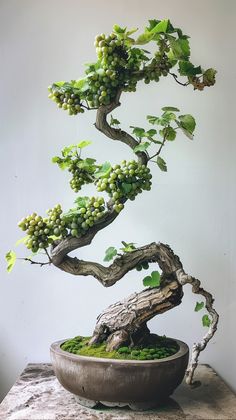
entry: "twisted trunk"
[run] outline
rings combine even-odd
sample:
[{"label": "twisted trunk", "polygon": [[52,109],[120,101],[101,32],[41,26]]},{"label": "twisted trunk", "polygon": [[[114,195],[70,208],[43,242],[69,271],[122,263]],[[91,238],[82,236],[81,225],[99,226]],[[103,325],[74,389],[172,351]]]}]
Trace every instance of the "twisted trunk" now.
[{"label": "twisted trunk", "polygon": [[[161,243],[152,243],[116,258],[110,266],[105,267],[97,262],[85,261],[67,256],[71,251],[90,244],[97,233],[115,220],[118,215],[113,209],[112,201],[107,203],[108,210],[102,219],[98,222],[83,236],[79,238],[70,237],[59,241],[55,241],[51,249],[50,262],[62,270],[75,275],[92,275],[105,287],[111,286],[121,279],[127,272],[133,269],[139,264],[145,261],[158,264],[162,271],[160,287],[148,289],[130,296],[123,301],[113,304],[98,316],[91,343],[95,343],[106,340],[108,350],[114,349],[126,344],[131,346],[149,339],[151,336],[146,324],[152,318],[173,308],[181,303],[183,293],[182,286],[188,283],[192,285],[193,292],[202,295],[206,300],[206,309],[211,317],[211,324],[209,330],[200,343],[194,344],[191,361],[187,373],[187,383],[192,384],[194,371],[197,365],[200,352],[205,348],[208,342],[213,336],[217,328],[218,320],[218,315],[214,308],[212,295],[200,287],[200,281],[185,273],[178,256],[174,254],[170,247]],[[111,127],[107,121],[107,115],[121,104],[119,102],[121,91],[119,91],[113,103],[106,106],[100,106],[97,111],[96,128],[110,138],[126,144],[133,150],[139,143],[131,135],[120,129]],[[140,163],[146,165],[148,161],[148,155],[144,152],[135,153]]]},{"label": "twisted trunk", "polygon": [[161,288],[150,288],[139,293],[135,293],[124,300],[116,303],[110,306],[98,316],[97,321],[90,344],[98,343],[107,340],[107,351],[116,349],[123,345],[136,345],[142,341],[149,339],[149,331],[146,326],[146,323],[155,316],[165,312],[180,304],[182,299],[183,294],[181,285],[177,281],[171,280],[166,280]]}]

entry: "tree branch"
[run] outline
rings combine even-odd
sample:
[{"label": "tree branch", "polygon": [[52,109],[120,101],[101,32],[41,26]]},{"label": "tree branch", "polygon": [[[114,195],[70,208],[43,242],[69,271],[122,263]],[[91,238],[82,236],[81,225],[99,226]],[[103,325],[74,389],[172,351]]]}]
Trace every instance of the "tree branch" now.
[{"label": "tree branch", "polygon": [[[100,106],[97,111],[95,127],[104,134],[108,137],[113,140],[117,140],[128,145],[132,150],[139,144],[137,140],[126,132],[120,129],[111,127],[107,121],[107,115],[119,106],[121,105],[119,101],[122,91],[123,90],[119,90],[115,99],[111,104],[104,106]],[[145,152],[137,152],[137,155],[140,163],[147,165],[147,156]]]},{"label": "tree branch", "polygon": [[73,237],[68,237],[65,239],[54,242],[51,251],[51,260],[54,265],[59,267],[66,255],[76,249],[89,245],[92,241],[94,237],[99,231],[107,226],[115,220],[118,214],[115,210],[111,209],[112,210],[108,210],[103,218],[101,218],[99,222],[94,224],[94,226],[88,230],[86,234],[79,238]]},{"label": "tree branch", "polygon": [[186,381],[188,385],[193,385],[193,378],[194,372],[198,364],[198,360],[200,352],[204,350],[210,340],[216,332],[219,318],[219,315],[213,307],[214,300],[211,294],[203,289],[199,280],[191,276],[186,274],[182,268],[176,272],[177,279],[181,285],[190,284],[192,285],[192,292],[196,294],[202,295],[205,299],[206,303],[205,306],[212,319],[212,321],[208,331],[199,343],[195,343],[193,346],[191,358],[186,374]]},{"label": "tree branch", "polygon": [[162,271],[162,278],[167,277],[171,277],[177,270],[182,268],[182,265],[179,259],[173,252],[169,246],[161,243],[156,243],[154,242],[142,247],[138,248],[133,251],[116,258],[112,264],[107,267],[95,262],[85,261],[67,256],[63,260],[57,267],[71,274],[85,276],[91,275],[97,279],[103,286],[108,287],[112,286],[124,276],[128,272],[133,269],[139,264],[145,261],[150,262],[157,262]]}]

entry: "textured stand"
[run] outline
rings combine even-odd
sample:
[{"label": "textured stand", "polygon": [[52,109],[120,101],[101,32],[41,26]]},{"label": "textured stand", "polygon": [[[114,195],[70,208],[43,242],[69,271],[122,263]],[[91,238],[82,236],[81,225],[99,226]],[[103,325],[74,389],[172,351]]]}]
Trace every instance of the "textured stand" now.
[{"label": "textured stand", "polygon": [[191,388],[184,383],[180,386],[168,401],[165,406],[157,409],[144,412],[138,411],[134,412],[126,408],[101,408],[94,409],[86,408],[78,404],[73,395],[63,389],[55,377],[51,364],[29,364],[3,401],[0,406],[0,420],[95,420],[99,419],[104,420],[145,420],[177,420],[181,419],[190,420],[236,420],[236,397],[217,374],[208,365],[200,365],[197,370],[195,379],[203,383],[199,387]]}]

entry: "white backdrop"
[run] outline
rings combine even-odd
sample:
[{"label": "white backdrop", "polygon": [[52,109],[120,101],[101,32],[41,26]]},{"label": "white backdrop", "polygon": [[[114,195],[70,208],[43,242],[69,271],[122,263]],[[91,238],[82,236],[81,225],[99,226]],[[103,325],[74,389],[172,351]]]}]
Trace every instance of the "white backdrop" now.
[{"label": "white backdrop", "polygon": [[[172,1],[146,0],[92,1],[88,3],[77,0],[0,0],[0,36],[1,58],[0,96],[1,116],[1,209],[0,348],[0,396],[4,396],[28,362],[49,362],[49,345],[55,340],[80,334],[91,334],[97,314],[108,305],[142,288],[142,276],[135,271],[111,288],[105,289],[93,278],[77,278],[53,268],[42,268],[18,262],[10,276],[5,271],[4,255],[22,235],[17,226],[18,219],[35,210],[42,214],[60,201],[66,210],[72,205],[75,196],[68,186],[68,176],[50,163],[50,158],[61,150],[62,146],[84,139],[91,139],[93,143],[86,152],[100,161],[118,162],[131,154],[126,146],[106,139],[93,126],[95,116],[92,112],[76,117],[70,117],[47,98],[47,87],[52,81],[78,79],[83,73],[83,63],[95,60],[94,36],[102,32],[109,33],[114,23],[143,28],[149,18],[170,18],[173,23],[191,36],[192,55],[194,63],[218,69],[216,86],[201,92],[179,86],[172,80],[163,78],[159,84],[140,85],[137,94],[123,94],[121,107],[114,114],[126,129],[131,125],[144,126],[146,114],[158,114],[162,106],[169,105],[180,107],[183,113],[193,113],[198,123],[193,143],[180,135],[174,143],[169,144],[163,154],[168,164],[168,173],[163,173],[153,167],[153,192],[141,194],[134,202],[130,202],[114,223],[97,235],[91,246],[78,251],[78,258],[102,261],[105,249],[111,245],[118,246],[121,240],[132,241],[140,245],[155,241],[167,242],[180,257],[187,272],[201,279],[203,286],[215,295],[215,305],[221,316],[218,332],[202,356],[201,361],[212,365],[232,388],[236,389],[235,336],[236,286],[235,275],[235,157],[233,98],[235,57],[233,39],[236,1],[209,0],[194,2],[187,0]],[[194,313],[195,298],[187,286],[182,306],[154,319],[150,324],[153,331],[185,340],[190,346],[206,332],[201,325],[201,313]],[[19,256],[27,255],[21,245],[18,250]],[[93,191],[89,188],[81,193]]]}]

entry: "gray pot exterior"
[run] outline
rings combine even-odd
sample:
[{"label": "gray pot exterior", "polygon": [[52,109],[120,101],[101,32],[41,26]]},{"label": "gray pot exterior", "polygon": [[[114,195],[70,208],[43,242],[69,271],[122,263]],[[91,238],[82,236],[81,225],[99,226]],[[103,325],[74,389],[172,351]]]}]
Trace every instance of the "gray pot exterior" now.
[{"label": "gray pot exterior", "polygon": [[64,388],[76,395],[82,400],[90,400],[94,402],[104,401],[113,403],[142,405],[146,403],[152,406],[163,401],[174,392],[176,388],[183,380],[187,366],[189,357],[189,348],[183,341],[176,340],[179,346],[179,350],[176,354],[169,357],[157,360],[140,361],[130,360],[108,359],[75,355],[62,350],[59,346],[67,340],[62,340],[51,344],[51,357],[53,368],[57,378]]}]

